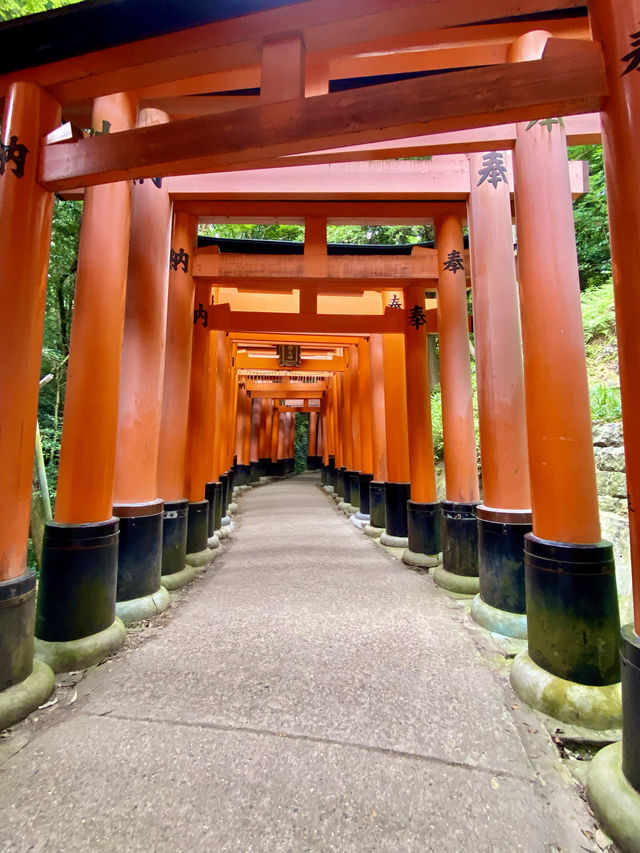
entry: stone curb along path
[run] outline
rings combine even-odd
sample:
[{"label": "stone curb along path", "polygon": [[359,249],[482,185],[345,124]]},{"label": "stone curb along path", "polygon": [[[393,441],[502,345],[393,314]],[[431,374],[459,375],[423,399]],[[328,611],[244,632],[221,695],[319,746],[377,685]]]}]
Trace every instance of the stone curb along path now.
[{"label": "stone curb along path", "polygon": [[350,525],[315,486],[318,476],[306,474],[244,493],[232,539],[205,575],[179,592],[179,604],[155,620],[121,653],[83,676],[67,676],[52,698],[59,700],[16,727],[0,744],[1,851],[299,851],[577,851],[602,849],[594,841],[597,828],[535,713],[518,707],[508,687],[503,655],[482,656],[459,605],[434,587],[430,576],[412,571]]}]

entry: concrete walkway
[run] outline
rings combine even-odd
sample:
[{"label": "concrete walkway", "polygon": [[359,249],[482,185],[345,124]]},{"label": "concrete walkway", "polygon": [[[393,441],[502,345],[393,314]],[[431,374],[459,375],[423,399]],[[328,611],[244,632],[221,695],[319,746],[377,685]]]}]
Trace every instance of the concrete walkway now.
[{"label": "concrete walkway", "polygon": [[595,826],[575,788],[564,776],[555,749],[533,713],[516,705],[500,655],[481,654],[464,608],[434,587],[431,577],[413,572],[354,529],[317,487],[317,475],[306,475],[255,489],[242,497],[234,537],[214,564],[154,625],[129,639],[127,650],[82,677],[63,678],[55,705],[41,711],[0,743],[0,842],[1,851],[432,851],[440,852],[596,851],[589,835]]}]

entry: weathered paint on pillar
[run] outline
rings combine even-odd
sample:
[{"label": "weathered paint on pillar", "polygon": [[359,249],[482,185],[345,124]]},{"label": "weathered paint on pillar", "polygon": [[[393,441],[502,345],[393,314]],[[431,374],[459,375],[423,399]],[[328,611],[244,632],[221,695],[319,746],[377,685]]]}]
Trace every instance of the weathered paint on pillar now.
[{"label": "weathered paint on pillar", "polygon": [[35,435],[38,400],[38,382],[40,369],[53,196],[38,185],[37,176],[41,139],[59,123],[59,105],[35,84],[19,82],[10,85],[5,102],[2,142],[11,152],[12,140],[27,149],[21,162],[21,149],[14,150],[17,161],[8,160],[0,180],[0,218],[3,224],[0,233],[0,301],[4,308],[0,321],[0,507],[0,581],[18,577],[25,573],[30,509]]},{"label": "weathered paint on pillar", "polygon": [[[541,539],[574,543],[597,543],[600,539],[600,529],[585,353],[572,205],[564,128],[558,123],[546,126],[517,123],[514,169],[527,421],[528,442],[534,534]],[[532,33],[516,41],[512,54],[514,60],[532,58],[538,41],[546,39],[545,33]]]},{"label": "weathered paint on pillar", "polygon": [[439,276],[438,287],[438,322],[441,368],[442,410],[446,493],[447,501],[470,503],[479,501],[479,491],[472,395],[463,236],[460,218],[448,214],[436,220],[436,235]]},{"label": "weathered paint on pillar", "polygon": [[272,463],[278,462],[278,443],[280,431],[280,416],[278,411],[272,406],[271,436],[270,455]]},{"label": "weathered paint on pillar", "polygon": [[469,206],[473,293],[474,335],[484,505],[493,508],[524,510],[531,507],[530,497],[521,332],[512,230],[510,191],[504,152],[493,151],[485,154],[470,154],[469,159],[471,181]]},{"label": "weathered paint on pillar", "polygon": [[[157,473],[164,371],[172,204],[166,185],[158,187],[150,180],[134,184],[131,202],[131,219],[119,401],[115,472],[114,477],[114,504],[149,502],[158,497]],[[169,117],[159,110],[145,109],[140,112],[137,127],[144,127],[168,122]],[[191,258],[187,256],[179,265],[187,275]]]},{"label": "weathered paint on pillar", "polygon": [[358,375],[359,371],[359,358],[357,345],[351,344],[349,350],[350,405],[352,448],[352,461],[353,465],[351,470],[358,472],[362,472],[362,443],[360,414],[359,381]]},{"label": "weathered paint on pillar", "polygon": [[[407,396],[405,364],[404,335],[386,333],[383,337],[383,350],[384,368],[383,372],[386,434],[386,446],[388,482],[406,483],[410,481],[409,464],[407,407]],[[390,305],[397,292],[384,293],[385,307]]]},{"label": "weathered paint on pillar", "polygon": [[[159,495],[167,501],[175,501],[185,497],[185,476],[191,358],[193,327],[194,284],[189,263],[187,272],[181,264],[178,269],[169,268],[165,359],[163,381],[163,397],[157,474]],[[189,214],[179,213],[174,216],[172,242],[174,246],[183,247],[191,254],[196,241],[197,219]]]},{"label": "weathered paint on pillar", "polygon": [[589,9],[595,37],[601,41],[608,71],[609,93],[601,117],[609,218],[616,315],[629,513],[629,524],[636,636],[640,634],[640,513],[636,510],[640,503],[640,390],[638,385],[637,372],[640,361],[640,336],[638,332],[640,297],[640,164],[638,156],[638,141],[640,137],[640,73],[635,62],[640,55],[637,42],[640,25],[640,2],[636,0],[620,3],[609,0],[592,0]]},{"label": "weathered paint on pillar", "polygon": [[422,503],[436,502],[436,489],[432,431],[428,363],[426,322],[422,322],[425,317],[425,301],[423,284],[405,288],[404,298],[408,316],[415,318],[405,333],[405,353],[410,476],[412,501]]},{"label": "weathered paint on pillar", "polygon": [[[67,523],[89,523],[111,519],[116,450],[116,439],[129,238],[131,186],[127,181],[86,188],[79,251],[66,392],[55,515],[56,521]],[[96,99],[93,110],[92,127],[101,127],[103,121],[109,121],[113,133],[134,128],[136,119],[136,101],[131,94],[115,94]]]}]

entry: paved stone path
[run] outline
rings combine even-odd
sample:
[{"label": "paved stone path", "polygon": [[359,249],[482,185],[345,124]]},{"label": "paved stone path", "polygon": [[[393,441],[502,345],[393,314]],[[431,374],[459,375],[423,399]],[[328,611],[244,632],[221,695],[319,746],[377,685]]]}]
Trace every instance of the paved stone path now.
[{"label": "paved stone path", "polygon": [[87,674],[76,686],[59,690],[60,702],[19,726],[0,748],[0,851],[433,851],[437,853],[594,850],[582,829],[594,826],[578,793],[562,776],[555,749],[531,712],[511,708],[517,702],[506,686],[506,671],[480,652],[463,607],[435,588],[429,576],[412,572],[353,528],[317,487],[317,476],[307,475],[257,488],[242,497],[234,536],[215,563],[143,637],[134,635],[133,647]]}]

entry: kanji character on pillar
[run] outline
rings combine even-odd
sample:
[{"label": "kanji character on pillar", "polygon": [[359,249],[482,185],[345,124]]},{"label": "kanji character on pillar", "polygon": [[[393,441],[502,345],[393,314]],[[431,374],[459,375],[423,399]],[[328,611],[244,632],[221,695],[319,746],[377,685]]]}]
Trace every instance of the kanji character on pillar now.
[{"label": "kanji character on pillar", "polygon": [[444,262],[443,267],[444,270],[448,270],[455,273],[459,270],[464,270],[464,265],[462,257],[459,251],[454,249],[448,255],[448,259]]},{"label": "kanji character on pillar", "polygon": [[478,187],[487,180],[495,189],[500,182],[508,183],[506,169],[503,160],[503,153],[496,151],[492,151],[483,155],[483,168],[477,171],[481,178],[477,185]]}]

